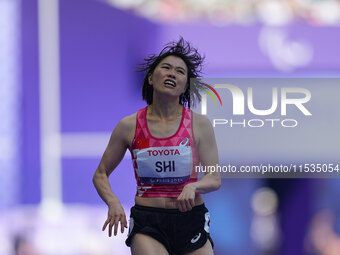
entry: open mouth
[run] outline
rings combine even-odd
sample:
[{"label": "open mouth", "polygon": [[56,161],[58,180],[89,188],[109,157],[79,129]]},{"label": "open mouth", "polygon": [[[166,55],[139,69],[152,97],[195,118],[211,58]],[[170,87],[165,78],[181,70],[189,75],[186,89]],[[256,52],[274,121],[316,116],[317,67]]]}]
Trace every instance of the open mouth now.
[{"label": "open mouth", "polygon": [[164,84],[167,85],[168,85],[172,87],[176,87],[176,83],[174,81],[170,80],[165,80]]}]

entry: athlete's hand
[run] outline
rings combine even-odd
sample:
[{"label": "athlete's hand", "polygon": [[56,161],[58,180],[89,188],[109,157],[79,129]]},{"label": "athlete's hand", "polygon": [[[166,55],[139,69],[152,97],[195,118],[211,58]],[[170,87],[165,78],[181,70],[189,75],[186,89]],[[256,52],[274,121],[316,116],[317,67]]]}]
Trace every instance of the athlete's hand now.
[{"label": "athlete's hand", "polygon": [[116,236],[118,231],[119,223],[120,221],[121,229],[121,233],[125,232],[124,231],[124,228],[127,228],[127,222],[125,213],[123,208],[120,203],[114,203],[109,205],[108,217],[103,226],[102,231],[104,231],[109,223],[108,234],[110,238],[112,235],[112,228],[114,225],[114,236]]},{"label": "athlete's hand", "polygon": [[177,201],[178,207],[181,212],[183,212],[190,211],[195,205],[195,194],[196,188],[194,183],[190,183],[186,185],[185,185],[180,195],[178,196]]}]

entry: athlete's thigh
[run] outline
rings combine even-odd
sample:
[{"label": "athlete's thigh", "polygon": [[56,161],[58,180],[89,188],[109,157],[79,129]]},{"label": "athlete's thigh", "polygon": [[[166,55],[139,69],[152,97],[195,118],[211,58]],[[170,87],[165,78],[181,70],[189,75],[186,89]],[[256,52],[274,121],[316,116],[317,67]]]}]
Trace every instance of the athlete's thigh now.
[{"label": "athlete's thigh", "polygon": [[169,254],[163,244],[151,237],[143,234],[137,233],[133,238],[131,244],[131,249],[132,255],[169,255]]},{"label": "athlete's thigh", "polygon": [[215,254],[213,252],[212,246],[209,240],[210,239],[208,239],[204,246],[194,251],[187,253],[183,254],[186,255],[211,255]]}]

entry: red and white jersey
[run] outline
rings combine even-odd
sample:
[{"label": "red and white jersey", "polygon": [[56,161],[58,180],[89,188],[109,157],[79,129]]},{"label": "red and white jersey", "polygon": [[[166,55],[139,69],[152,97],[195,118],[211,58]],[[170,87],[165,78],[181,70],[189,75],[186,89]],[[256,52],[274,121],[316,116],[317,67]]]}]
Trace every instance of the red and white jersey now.
[{"label": "red and white jersey", "polygon": [[136,196],[145,197],[178,197],[182,191],[183,187],[188,183],[197,181],[197,173],[194,167],[199,164],[198,155],[193,132],[192,120],[193,114],[191,110],[183,106],[183,110],[181,122],[178,129],[174,135],[164,138],[157,138],[151,135],[147,123],[146,117],[147,111],[147,107],[141,109],[137,112],[136,129],[134,138],[131,147],[131,152],[137,185],[137,192]]}]

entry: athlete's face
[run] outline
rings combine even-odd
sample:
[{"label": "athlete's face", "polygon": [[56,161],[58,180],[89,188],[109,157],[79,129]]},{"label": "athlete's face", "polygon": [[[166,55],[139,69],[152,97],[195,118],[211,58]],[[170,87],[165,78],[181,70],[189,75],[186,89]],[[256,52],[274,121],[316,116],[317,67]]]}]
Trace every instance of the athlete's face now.
[{"label": "athlete's face", "polygon": [[149,77],[149,84],[153,86],[155,92],[166,93],[169,95],[177,97],[184,93],[188,86],[187,81],[188,76],[188,72],[187,67],[184,61],[179,57],[174,56],[170,55],[165,58],[158,64],[153,73]]}]

